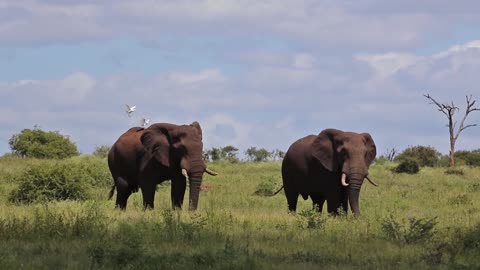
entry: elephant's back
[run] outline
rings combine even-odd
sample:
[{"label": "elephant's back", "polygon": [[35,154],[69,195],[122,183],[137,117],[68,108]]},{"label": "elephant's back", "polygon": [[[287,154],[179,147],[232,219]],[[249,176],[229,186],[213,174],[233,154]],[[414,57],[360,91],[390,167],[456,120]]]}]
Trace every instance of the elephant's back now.
[{"label": "elephant's back", "polygon": [[286,153],[282,163],[282,175],[293,174],[306,174],[308,170],[307,164],[307,160],[310,152],[310,147],[313,142],[317,136],[315,135],[308,135],[294,142],[289,148]]},{"label": "elephant's back", "polygon": [[143,133],[144,128],[132,128],[120,136],[118,140],[114,143],[108,155],[108,162],[111,172],[117,172],[120,174],[130,173],[135,174],[136,172],[138,156],[139,154],[143,153],[144,149],[141,143],[140,138]]}]

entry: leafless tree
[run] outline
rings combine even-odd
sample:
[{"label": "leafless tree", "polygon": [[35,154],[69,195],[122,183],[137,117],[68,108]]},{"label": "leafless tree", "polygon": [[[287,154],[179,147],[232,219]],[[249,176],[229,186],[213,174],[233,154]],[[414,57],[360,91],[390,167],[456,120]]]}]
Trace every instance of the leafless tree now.
[{"label": "leafless tree", "polygon": [[446,115],[448,119],[448,125],[450,137],[450,151],[449,155],[450,161],[450,167],[455,167],[455,144],[461,132],[470,127],[476,126],[476,124],[469,124],[465,125],[465,121],[468,115],[472,112],[476,111],[480,111],[480,108],[474,107],[476,100],[472,100],[472,96],[466,96],[466,101],[467,105],[464,116],[461,120],[460,124],[457,128],[457,123],[454,119],[454,115],[456,111],[459,111],[459,108],[454,105],[453,100],[450,104],[440,103],[438,102],[427,93],[423,95],[432,102],[430,104],[434,104],[438,107],[438,111],[439,111]]},{"label": "leafless tree", "polygon": [[390,149],[386,149],[386,150],[383,156],[388,160],[391,161],[393,161],[397,153],[396,149],[394,148]]}]

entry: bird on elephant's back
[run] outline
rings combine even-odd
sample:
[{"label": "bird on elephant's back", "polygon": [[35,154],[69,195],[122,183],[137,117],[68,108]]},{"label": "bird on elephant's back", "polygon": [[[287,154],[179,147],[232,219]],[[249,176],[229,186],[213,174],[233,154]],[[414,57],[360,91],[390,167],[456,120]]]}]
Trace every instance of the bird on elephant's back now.
[{"label": "bird on elephant's back", "polygon": [[327,201],[327,212],[337,215],[339,207],[347,213],[349,204],[355,216],[360,215],[359,200],[360,189],[365,178],[376,186],[368,176],[368,170],[376,155],[376,146],[370,134],[364,133],[345,132],[337,129],[325,129],[318,135],[310,135],[300,139],[293,143],[288,150],[283,160],[282,167],[282,178],[289,211],[296,211],[299,194],[305,199],[311,198],[316,209],[321,212],[325,201]]},{"label": "bird on elephant's back", "polygon": [[178,125],[167,123],[159,123],[153,124],[147,128],[135,127],[130,129],[123,134],[119,138],[113,145],[108,155],[108,163],[114,182],[109,197],[111,198],[116,188],[117,194],[115,206],[125,210],[130,195],[140,189],[143,196],[143,204],[145,208],[153,208],[155,192],[158,183],[171,179],[171,199],[173,208],[181,208],[183,203],[187,181],[190,187],[189,202],[189,209],[197,210],[201,183],[205,172],[213,176],[218,174],[208,169],[202,157],[203,150],[202,131],[199,123],[195,121],[189,125]]}]

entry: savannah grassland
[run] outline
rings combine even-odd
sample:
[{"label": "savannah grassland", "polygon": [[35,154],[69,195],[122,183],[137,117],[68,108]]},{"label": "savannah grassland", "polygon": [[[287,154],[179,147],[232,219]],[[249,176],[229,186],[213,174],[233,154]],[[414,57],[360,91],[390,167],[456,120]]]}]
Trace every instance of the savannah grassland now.
[{"label": "savannah grassland", "polygon": [[52,161],[11,158],[0,158],[0,269],[480,269],[480,168],[461,167],[465,175],[445,174],[445,168],[423,168],[417,175],[393,174],[390,169],[396,164],[388,163],[371,165],[370,174],[379,184],[378,189],[365,181],[360,196],[361,218],[355,219],[349,214],[333,218],[311,212],[311,201],[299,200],[299,209],[296,215],[287,213],[286,201],[283,192],[274,197],[254,195],[259,189],[274,190],[281,185],[280,162],[254,163],[210,163],[209,167],[221,173],[216,177],[205,175],[204,188],[200,195],[199,211],[171,211],[169,183],[160,186],[156,195],[155,210],[142,210],[141,193],[135,193],[130,198],[128,208],[125,212],[113,209],[114,201],[106,199],[111,182],[104,158],[93,160],[101,171],[88,186],[87,200],[17,204],[9,202],[8,197],[18,185],[18,176],[30,166]]}]

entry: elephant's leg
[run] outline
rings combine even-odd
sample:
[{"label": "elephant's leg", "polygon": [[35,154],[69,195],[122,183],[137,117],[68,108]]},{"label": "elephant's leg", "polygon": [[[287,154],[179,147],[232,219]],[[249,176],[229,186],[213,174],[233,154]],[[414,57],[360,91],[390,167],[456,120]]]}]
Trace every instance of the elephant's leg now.
[{"label": "elephant's leg", "polygon": [[340,193],[340,197],[341,199],[340,205],[345,213],[349,212],[348,211],[348,190],[346,189],[342,189]]},{"label": "elephant's leg", "polygon": [[299,194],[297,191],[293,190],[289,190],[285,189],[285,193],[287,200],[288,206],[288,210],[292,212],[295,212],[297,207],[298,198]]},{"label": "elephant's leg", "polygon": [[152,181],[148,182],[143,182],[140,186],[142,193],[143,197],[143,201],[144,209],[153,209],[154,207],[154,199],[156,188],[156,184]]},{"label": "elephant's leg", "polygon": [[128,199],[132,192],[132,191],[126,180],[121,177],[117,177],[116,179],[115,177],[115,183],[117,191],[117,193],[115,207],[124,210],[126,209]]},{"label": "elephant's leg", "polygon": [[329,214],[338,215],[338,209],[340,206],[340,200],[339,196],[330,196],[328,197],[327,198],[327,210]]},{"label": "elephant's leg", "polygon": [[313,208],[319,212],[321,213],[322,211],[325,200],[325,198],[319,193],[311,193],[310,196],[313,202]]},{"label": "elephant's leg", "polygon": [[171,196],[172,206],[175,210],[177,208],[181,209],[183,204],[185,192],[186,190],[186,181],[185,177],[180,177],[172,179],[171,188]]}]

